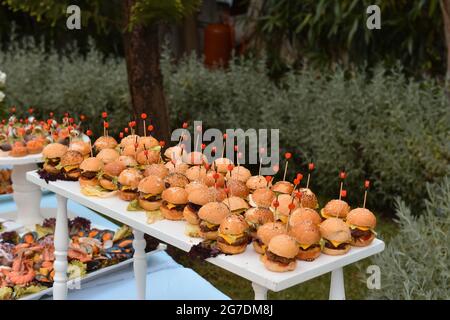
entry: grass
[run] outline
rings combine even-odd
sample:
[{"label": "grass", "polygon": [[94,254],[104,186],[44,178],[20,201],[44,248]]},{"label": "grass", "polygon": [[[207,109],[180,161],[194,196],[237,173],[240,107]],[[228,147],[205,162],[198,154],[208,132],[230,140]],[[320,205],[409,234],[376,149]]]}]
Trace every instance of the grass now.
[{"label": "grass", "polygon": [[[207,280],[214,286],[232,299],[253,299],[254,295],[250,282],[238,276],[223,269],[201,260],[189,258],[185,252],[169,245],[168,252],[178,263],[187,268],[191,268]],[[269,292],[268,299],[297,300],[320,299],[328,299],[330,279],[330,274],[326,274],[322,276],[279,292]],[[371,259],[366,259],[345,268],[344,267],[346,295],[346,299],[365,299],[368,293],[368,290],[365,284],[365,270],[371,263]],[[391,218],[379,216],[377,229],[378,237],[387,242],[395,233],[397,229],[396,225]]]}]

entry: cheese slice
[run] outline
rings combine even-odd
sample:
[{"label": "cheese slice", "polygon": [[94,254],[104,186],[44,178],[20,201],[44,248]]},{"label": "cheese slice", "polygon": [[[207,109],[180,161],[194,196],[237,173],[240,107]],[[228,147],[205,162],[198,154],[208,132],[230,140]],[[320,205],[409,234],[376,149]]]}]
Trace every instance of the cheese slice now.
[{"label": "cheese slice", "polygon": [[311,245],[312,244],[299,244],[299,248],[300,247],[305,250],[309,248]]},{"label": "cheese slice", "polygon": [[320,211],[320,212],[323,218],[324,217],[326,219],[334,217],[332,216],[331,216],[325,213],[323,209]]},{"label": "cheese slice", "polygon": [[67,172],[71,170],[79,168],[79,166],[77,165],[71,165],[67,166],[64,166],[64,168]]},{"label": "cheese slice", "polygon": [[352,229],[360,229],[358,230],[366,231],[370,230],[370,227],[364,227],[352,225],[350,225],[348,226]]},{"label": "cheese slice", "polygon": [[232,244],[234,242],[239,238],[243,236],[242,232],[241,234],[235,235],[231,235],[219,234],[220,237],[224,239],[227,243]]},{"label": "cheese slice", "polygon": [[341,243],[342,245],[342,242],[330,240],[327,241],[331,242],[335,247],[338,247]]},{"label": "cheese slice", "polygon": [[176,205],[171,203],[168,203],[167,206],[170,210],[171,209],[175,207],[176,207]]},{"label": "cheese slice", "polygon": [[210,229],[215,227],[216,226],[218,225],[205,221],[204,222],[209,229],[210,227]]},{"label": "cheese slice", "polygon": [[157,196],[152,194],[148,194],[142,197],[145,199],[147,199],[153,196]]}]

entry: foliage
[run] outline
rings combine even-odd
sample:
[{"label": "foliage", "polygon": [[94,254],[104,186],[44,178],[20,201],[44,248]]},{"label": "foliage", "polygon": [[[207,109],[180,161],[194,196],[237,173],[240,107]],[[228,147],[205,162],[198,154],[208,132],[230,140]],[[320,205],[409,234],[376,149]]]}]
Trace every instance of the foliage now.
[{"label": "foliage", "polygon": [[416,210],[412,210],[402,201],[398,200],[396,204],[399,229],[399,233],[389,243],[384,252],[374,257],[373,263],[381,268],[381,290],[372,290],[370,297],[378,299],[382,298],[389,299],[450,299],[450,254],[450,178],[446,177],[440,184],[428,185],[429,200],[426,201],[426,210],[420,213]]},{"label": "foliage", "polygon": [[[265,41],[267,50],[274,68],[281,69],[287,64],[309,63],[334,67],[337,64],[349,66],[362,64],[372,66],[382,62],[391,66],[400,60],[413,74],[430,73],[443,73],[445,64],[445,42],[439,0],[416,1],[380,0],[342,0],[338,1],[314,0],[293,1],[289,0],[268,0],[264,2],[261,16],[257,22],[258,36]],[[374,4],[379,5],[381,12],[381,30],[369,30],[366,26],[366,8]]]}]

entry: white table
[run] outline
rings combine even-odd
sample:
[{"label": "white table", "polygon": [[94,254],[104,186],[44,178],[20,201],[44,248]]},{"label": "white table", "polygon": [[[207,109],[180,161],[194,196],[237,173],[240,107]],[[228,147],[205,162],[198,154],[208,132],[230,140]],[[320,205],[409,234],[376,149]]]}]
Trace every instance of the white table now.
[{"label": "white table", "polygon": [[26,178],[26,173],[37,169],[37,163],[43,162],[42,154],[35,154],[22,157],[13,157],[9,156],[5,157],[0,157],[0,165],[5,165],[12,166],[12,175],[11,175],[13,191],[13,197],[17,207],[17,212],[4,214],[9,218],[13,219],[18,223],[24,226],[32,226],[37,223],[41,222],[43,218],[40,211],[41,192],[41,188],[35,184],[29,182]]},{"label": "white table", "polygon": [[[145,245],[144,232],[160,240],[188,252],[193,245],[199,243],[200,239],[191,238],[185,235],[185,222],[163,220],[150,224],[146,224],[146,215],[142,212],[131,212],[126,210],[128,203],[121,200],[117,197],[105,198],[98,198],[88,197],[82,194],[78,183],[67,181],[46,182],[40,178],[36,172],[27,172],[27,180],[56,193],[58,205],[57,210],[57,221],[55,235],[55,268],[54,299],[65,299],[67,294],[66,278],[68,233],[67,228],[67,198],[74,201],[128,225],[133,228],[135,239],[133,243],[135,252],[134,269],[136,281],[138,299],[144,299],[145,295],[146,260],[144,251]],[[385,244],[380,240],[376,238],[370,246],[362,248],[353,248],[344,256],[332,256],[322,255],[313,262],[298,262],[297,269],[291,272],[279,273],[268,271],[259,260],[259,256],[250,245],[245,253],[232,256],[220,255],[207,261],[225,269],[251,281],[255,294],[255,299],[267,299],[267,290],[279,291],[322,275],[331,271],[330,299],[345,299],[343,267],[380,252],[384,250]]]}]

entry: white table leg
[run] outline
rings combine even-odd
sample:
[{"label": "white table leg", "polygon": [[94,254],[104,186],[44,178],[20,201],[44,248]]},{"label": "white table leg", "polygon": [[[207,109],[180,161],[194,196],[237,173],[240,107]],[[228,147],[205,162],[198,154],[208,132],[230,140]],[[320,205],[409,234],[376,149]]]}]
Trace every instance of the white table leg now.
[{"label": "white table leg", "polygon": [[267,295],[268,289],[255,283],[252,283],[252,285],[254,292],[255,296],[255,300],[267,300]]},{"label": "white table leg", "polygon": [[41,190],[39,186],[30,182],[26,178],[26,172],[38,169],[37,165],[32,163],[31,164],[19,165],[14,165],[12,171],[11,180],[12,178],[13,195],[17,208],[17,212],[16,221],[25,226],[30,226],[43,221],[40,212]]},{"label": "white table leg", "polygon": [[67,198],[57,194],[56,196],[57,202],[57,212],[55,234],[54,242],[55,246],[55,258],[54,267],[55,271],[53,289],[53,296],[54,300],[65,300],[67,297],[67,270],[68,264],[67,257],[67,253],[69,241],[68,227],[67,206]]},{"label": "white table leg", "polygon": [[331,300],[345,300],[345,290],[344,281],[343,268],[339,268],[334,270],[331,272],[331,280],[329,298]]},{"label": "white table leg", "polygon": [[136,284],[137,294],[137,300],[145,300],[146,296],[146,287],[147,267],[147,263],[145,251],[146,243],[143,232],[137,230],[133,230],[134,238],[133,242],[134,254],[133,259],[134,257],[133,265]]}]

